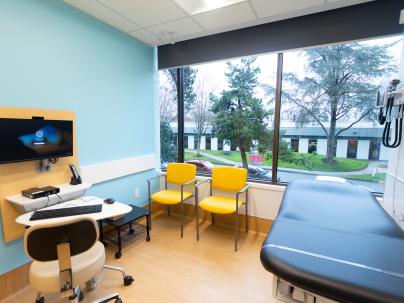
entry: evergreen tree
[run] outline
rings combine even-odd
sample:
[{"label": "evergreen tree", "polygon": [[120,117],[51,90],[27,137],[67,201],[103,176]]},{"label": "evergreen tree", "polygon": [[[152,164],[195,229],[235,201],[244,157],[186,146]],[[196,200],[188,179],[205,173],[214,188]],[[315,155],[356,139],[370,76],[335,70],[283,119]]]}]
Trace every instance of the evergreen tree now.
[{"label": "evergreen tree", "polygon": [[254,90],[258,84],[258,76],[260,69],[254,65],[257,57],[250,57],[241,60],[239,65],[227,61],[228,71],[226,74],[229,89],[222,91],[219,97],[211,96],[212,106],[211,110],[215,115],[213,123],[214,129],[220,140],[226,139],[230,140],[232,145],[239,148],[244,168],[248,168],[247,153],[253,148],[257,148],[260,150],[266,149],[268,142],[269,132],[266,126],[266,121],[269,115],[269,111],[265,110],[261,99],[254,97]]}]

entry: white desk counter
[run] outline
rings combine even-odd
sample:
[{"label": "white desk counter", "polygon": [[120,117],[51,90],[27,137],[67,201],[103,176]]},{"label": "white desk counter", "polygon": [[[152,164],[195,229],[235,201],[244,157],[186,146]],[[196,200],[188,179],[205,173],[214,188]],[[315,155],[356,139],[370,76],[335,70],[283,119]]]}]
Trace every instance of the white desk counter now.
[{"label": "white desk counter", "polygon": [[71,207],[84,206],[96,204],[102,204],[102,212],[81,215],[39,220],[30,221],[30,218],[33,212],[26,213],[16,218],[16,222],[25,226],[32,226],[45,223],[57,223],[71,220],[78,217],[90,217],[96,220],[100,220],[124,215],[130,212],[132,209],[129,205],[118,202],[112,204],[108,204],[104,203],[104,199],[102,198],[91,196],[86,196],[79,199],[73,200],[68,201],[47,207],[40,210],[63,208]]}]

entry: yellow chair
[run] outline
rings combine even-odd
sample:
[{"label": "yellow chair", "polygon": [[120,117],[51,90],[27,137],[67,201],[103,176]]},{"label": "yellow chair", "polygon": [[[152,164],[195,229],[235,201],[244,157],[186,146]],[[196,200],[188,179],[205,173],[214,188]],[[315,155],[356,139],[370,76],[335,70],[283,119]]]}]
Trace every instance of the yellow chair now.
[{"label": "yellow chair", "polygon": [[[197,239],[199,242],[199,207],[207,211],[212,213],[212,225],[214,222],[214,214],[231,214],[235,213],[235,251],[237,251],[238,231],[238,212],[239,206],[245,204],[246,226],[246,232],[248,232],[248,191],[249,185],[247,182],[247,170],[243,168],[229,167],[216,167],[212,169],[212,177],[196,184],[195,189],[196,222],[197,235]],[[210,196],[199,202],[198,192],[199,190],[199,186],[206,182],[210,182]],[[216,196],[212,195],[213,189],[231,192],[235,192],[235,198],[222,196]],[[244,202],[239,199],[240,194],[245,193],[246,194]]]},{"label": "yellow chair", "polygon": [[[184,187],[196,183],[196,166],[192,164],[182,163],[169,163],[167,166],[166,174],[160,175],[153,178],[148,179],[149,207],[151,213],[151,202],[154,201],[158,203],[167,205],[168,215],[170,217],[170,205],[181,204],[181,239],[183,236],[183,202],[193,196],[192,192],[184,191]],[[161,177],[165,177],[165,190],[160,191],[153,194],[151,194],[151,181]],[[167,189],[167,183],[174,184],[180,186],[180,190],[171,189]]]}]

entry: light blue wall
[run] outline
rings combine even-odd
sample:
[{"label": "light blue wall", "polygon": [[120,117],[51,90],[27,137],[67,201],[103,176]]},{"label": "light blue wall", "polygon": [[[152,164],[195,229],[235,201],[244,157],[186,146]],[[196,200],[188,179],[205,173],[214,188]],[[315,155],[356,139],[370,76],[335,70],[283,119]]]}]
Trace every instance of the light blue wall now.
[{"label": "light blue wall", "polygon": [[[146,45],[74,9],[58,0],[0,0],[0,107],[40,108],[70,110],[76,112],[76,126],[79,164],[84,165],[126,158],[155,152],[155,110],[153,90],[154,64],[153,48]],[[146,203],[146,178],[154,174],[153,170],[143,173],[117,179],[97,185],[88,193],[104,196],[111,196],[122,201],[139,204]],[[6,245],[1,238],[0,243],[0,275],[26,262],[21,240]],[[140,188],[141,198],[135,201],[133,196],[135,187]]]}]

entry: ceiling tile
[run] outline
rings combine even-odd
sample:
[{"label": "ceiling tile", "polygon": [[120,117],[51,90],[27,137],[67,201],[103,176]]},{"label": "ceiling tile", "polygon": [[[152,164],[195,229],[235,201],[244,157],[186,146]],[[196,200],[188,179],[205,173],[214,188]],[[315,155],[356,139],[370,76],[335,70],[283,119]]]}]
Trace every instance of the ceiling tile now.
[{"label": "ceiling tile", "polygon": [[212,11],[196,15],[192,17],[203,27],[208,30],[217,28],[230,26],[236,24],[242,23],[256,19],[254,13],[248,3],[242,3],[226,7]]},{"label": "ceiling tile", "polygon": [[98,0],[121,14],[131,20],[143,27],[146,27],[163,23],[183,17],[187,15],[179,7],[169,0]]},{"label": "ceiling tile", "polygon": [[288,13],[292,13],[300,10],[316,6],[324,5],[325,1],[323,0],[250,0],[255,10],[260,18]]},{"label": "ceiling tile", "polygon": [[186,18],[182,19],[155,26],[148,28],[149,32],[150,31],[157,36],[160,37],[162,32],[171,32],[174,34],[173,37],[175,41],[177,36],[178,37],[182,36],[189,35],[203,31],[203,29],[190,18]]},{"label": "ceiling tile", "polygon": [[159,40],[158,37],[152,34],[145,30],[139,30],[135,31],[129,32],[129,36],[130,35],[143,42],[149,44],[157,42]]},{"label": "ceiling tile", "polygon": [[139,29],[139,26],[117,13],[106,7],[102,4],[94,0],[88,0],[84,1],[80,0],[65,0],[63,1],[82,11],[110,25],[122,31],[127,32]]}]

